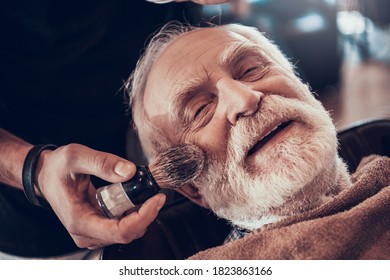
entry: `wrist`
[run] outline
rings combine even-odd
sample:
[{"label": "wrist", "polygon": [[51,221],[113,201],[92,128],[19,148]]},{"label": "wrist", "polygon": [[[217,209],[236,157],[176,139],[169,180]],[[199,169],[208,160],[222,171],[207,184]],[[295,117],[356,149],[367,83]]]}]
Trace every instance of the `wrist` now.
[{"label": "wrist", "polygon": [[37,194],[45,198],[44,193],[44,186],[45,186],[42,182],[44,181],[43,176],[44,178],[43,172],[42,172],[47,161],[48,155],[54,151],[51,150],[43,150],[39,155],[37,159],[36,167],[34,177],[34,186]]},{"label": "wrist", "polygon": [[[35,188],[36,184],[35,185],[36,179],[36,170],[39,159],[41,153],[47,150],[56,150],[57,146],[49,144],[44,145],[36,145],[28,152],[23,164],[22,177],[23,189],[27,199],[32,205],[45,207],[49,206],[41,203],[38,199]],[[41,159],[41,169],[42,171],[43,162]]]}]

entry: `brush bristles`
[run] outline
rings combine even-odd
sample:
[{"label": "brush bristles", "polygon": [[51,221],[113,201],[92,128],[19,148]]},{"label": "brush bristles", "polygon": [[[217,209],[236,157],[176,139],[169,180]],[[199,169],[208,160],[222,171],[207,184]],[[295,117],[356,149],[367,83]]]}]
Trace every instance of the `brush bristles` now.
[{"label": "brush bristles", "polygon": [[191,182],[200,174],[203,169],[205,160],[205,156],[202,150],[195,145],[185,144],[175,146],[168,149],[164,152],[159,154],[152,162],[149,167],[150,170],[155,180],[161,188],[176,188]]}]

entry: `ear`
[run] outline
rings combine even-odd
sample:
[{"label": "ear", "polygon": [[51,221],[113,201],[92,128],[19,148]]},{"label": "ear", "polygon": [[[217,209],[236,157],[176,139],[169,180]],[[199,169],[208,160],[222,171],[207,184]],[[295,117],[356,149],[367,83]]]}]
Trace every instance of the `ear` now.
[{"label": "ear", "polygon": [[208,209],[210,208],[208,204],[204,201],[203,197],[200,193],[198,188],[195,186],[191,184],[186,184],[186,185],[179,187],[181,188],[176,188],[175,190],[186,197],[193,202],[203,207]]}]

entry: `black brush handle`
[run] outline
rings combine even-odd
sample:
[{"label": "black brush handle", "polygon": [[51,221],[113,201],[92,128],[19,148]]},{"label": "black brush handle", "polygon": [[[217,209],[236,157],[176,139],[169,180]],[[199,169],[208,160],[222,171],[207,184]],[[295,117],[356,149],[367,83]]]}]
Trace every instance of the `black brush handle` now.
[{"label": "black brush handle", "polygon": [[156,182],[153,177],[148,167],[146,166],[137,166],[136,174],[128,181],[122,183],[123,188],[126,194],[135,206],[141,204],[151,197],[157,194],[161,189]]}]

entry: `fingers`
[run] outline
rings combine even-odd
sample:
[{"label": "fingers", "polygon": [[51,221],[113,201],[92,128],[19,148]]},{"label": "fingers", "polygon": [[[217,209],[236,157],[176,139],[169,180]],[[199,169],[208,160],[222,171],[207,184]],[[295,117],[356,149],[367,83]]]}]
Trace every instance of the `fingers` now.
[{"label": "fingers", "polygon": [[[166,197],[164,194],[160,193],[149,199],[143,204],[137,212],[134,212],[127,216],[123,218],[122,217],[121,223],[124,223],[125,226],[129,226],[133,223],[139,223],[137,224],[142,227],[143,226],[147,227],[157,216],[158,213],[165,203]],[[136,226],[135,224],[132,226]],[[137,221],[136,219],[138,219],[138,222]]]},{"label": "fingers", "polygon": [[[229,3],[234,3],[243,0],[193,0],[191,1],[202,5],[213,5]],[[189,0],[184,0],[182,1],[180,0],[175,2],[184,2]],[[246,1],[248,0],[244,0]]]},{"label": "fingers", "polygon": [[177,2],[187,2],[191,1],[202,5],[211,5],[227,3],[233,1],[231,0],[174,0]]},{"label": "fingers", "polygon": [[134,212],[126,216],[119,220],[113,220],[107,219],[95,211],[94,213],[80,217],[76,226],[74,225],[70,232],[76,243],[79,247],[86,248],[96,248],[115,243],[126,244],[144,235],[148,226],[155,220],[159,211],[165,202],[166,198],[164,194],[158,194],[145,202],[137,212]]},{"label": "fingers", "polygon": [[238,16],[245,16],[249,15],[250,11],[250,5],[248,1],[249,0],[234,0],[236,1],[231,1],[231,6],[234,13]]},{"label": "fingers", "polygon": [[61,174],[57,179],[61,187],[57,188],[56,194],[61,193],[61,200],[57,199],[54,191],[50,197],[53,209],[78,246],[84,248],[92,248],[101,247],[109,244],[118,243],[126,244],[143,235],[150,224],[156,217],[159,211],[165,202],[165,194],[158,194],[148,200],[141,206],[139,210],[128,215],[118,220],[107,219],[101,213],[95,198],[96,191],[93,187],[87,175],[94,175],[111,182],[122,182],[128,180],[134,175],[136,168],[134,164],[126,160],[111,154],[97,151],[81,145],[75,144],[71,144],[59,148],[51,153],[51,157],[56,159],[52,164],[48,165],[54,170],[62,170],[60,173],[47,172],[44,174]]},{"label": "fingers", "polygon": [[[197,3],[203,5],[215,5],[229,3],[234,13],[239,16],[247,16],[249,13],[249,0],[192,0],[193,1],[191,2]],[[177,2],[187,2],[191,0],[174,0]]]},{"label": "fingers", "polygon": [[[158,194],[146,201],[140,208],[137,212],[134,212],[126,216],[120,220],[118,225],[117,240],[116,238],[117,243],[128,243],[134,239],[141,237],[144,233],[149,225],[154,221],[165,202],[166,198],[165,194]],[[130,236],[132,232],[135,236]]]},{"label": "fingers", "polygon": [[94,150],[82,145],[75,144],[71,144],[60,148],[59,152],[61,152],[64,158],[67,167],[71,173],[80,174],[87,174],[94,175],[104,180],[111,182],[122,182],[127,180],[134,176],[137,167],[131,162],[112,154],[107,153]]}]

